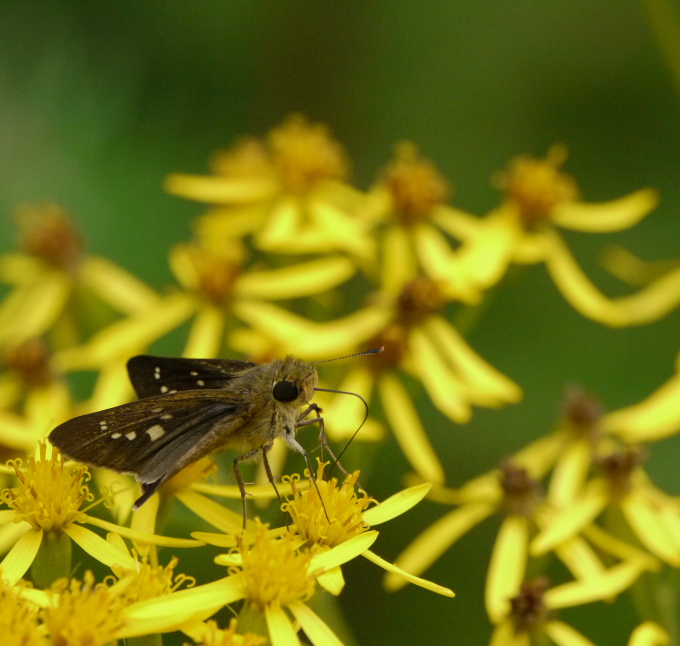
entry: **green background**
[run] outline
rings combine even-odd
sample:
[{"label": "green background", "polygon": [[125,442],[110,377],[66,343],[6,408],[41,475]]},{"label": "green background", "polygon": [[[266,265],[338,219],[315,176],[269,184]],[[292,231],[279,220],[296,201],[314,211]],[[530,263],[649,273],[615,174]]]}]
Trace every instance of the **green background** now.
[{"label": "green background", "polygon": [[[162,177],[173,171],[206,173],[209,154],[245,134],[262,134],[294,110],[329,125],[351,154],[356,184],[367,188],[400,139],[413,139],[455,185],[454,205],[482,215],[498,201],[489,177],[518,153],[544,154],[555,141],[569,145],[567,169],[577,180],[586,201],[610,200],[647,185],[659,188],[662,206],[633,231],[605,236],[566,234],[582,265],[610,295],[625,291],[598,267],[597,254],[608,243],[623,244],[646,259],[673,258],[679,251],[680,100],[643,6],[631,0],[508,0],[331,2],[217,1],[11,2],[0,3],[0,240],[2,251],[11,248],[16,233],[10,215],[19,202],[52,199],[69,208],[85,231],[91,251],[111,258],[159,288],[173,280],[165,262],[169,246],[190,236],[190,219],[201,212],[200,205],[163,194]],[[501,411],[478,410],[470,424],[460,428],[422,406],[432,440],[453,486],[496,465],[504,455],[552,429],[565,385],[576,382],[599,394],[608,409],[638,402],[671,375],[678,346],[678,313],[646,327],[611,331],[576,314],[559,295],[540,266],[506,285],[469,339],[477,351],[525,388],[523,403]],[[484,644],[491,634],[482,603],[484,576],[498,520],[493,519],[462,540],[425,575],[457,591],[454,601],[411,587],[389,596],[381,590],[381,570],[364,561],[350,565],[341,603],[358,644]],[[597,644],[624,644],[637,620],[624,597],[618,602],[562,614]],[[425,502],[406,516],[383,527],[375,551],[390,560],[446,509]],[[398,489],[407,464],[392,442],[380,448],[367,489],[379,499]],[[651,448],[648,466],[657,484],[678,494],[679,442],[671,440]]]}]

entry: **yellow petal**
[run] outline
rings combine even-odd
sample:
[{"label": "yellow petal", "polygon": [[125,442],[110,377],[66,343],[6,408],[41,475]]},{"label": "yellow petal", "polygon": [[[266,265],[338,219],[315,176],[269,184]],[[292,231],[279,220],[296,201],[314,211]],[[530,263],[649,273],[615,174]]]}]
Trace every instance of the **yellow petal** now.
[{"label": "yellow petal", "polygon": [[680,546],[660,515],[657,506],[645,496],[643,492],[633,488],[629,495],[620,501],[620,507],[629,524],[643,545],[658,557],[675,567],[680,566]]},{"label": "yellow petal", "polygon": [[458,269],[463,275],[467,281],[479,288],[487,289],[497,284],[504,277],[513,258],[514,253],[522,234],[518,221],[514,218],[509,218],[499,211],[490,214],[481,222],[476,235],[467,239],[458,251],[459,258]]},{"label": "yellow petal", "polygon": [[149,534],[133,529],[121,526],[89,515],[87,523],[99,527],[108,531],[115,532],[121,535],[140,542],[163,546],[182,548],[198,547],[202,546],[202,542],[194,540],[176,538],[153,534]]},{"label": "yellow petal", "polygon": [[554,464],[556,458],[564,446],[564,435],[560,433],[552,433],[552,434],[542,437],[516,452],[512,457],[512,462],[526,469],[530,476],[534,479],[540,480]]},{"label": "yellow petal", "polygon": [[378,536],[378,531],[368,531],[353,537],[328,551],[316,555],[312,558],[308,567],[308,571],[312,574],[318,571],[327,571],[345,563],[355,558],[370,547],[374,543]]},{"label": "yellow petal", "polygon": [[36,257],[23,252],[8,252],[0,255],[0,281],[7,284],[17,285],[31,283],[45,271],[45,264]]},{"label": "yellow petal", "polygon": [[440,205],[434,208],[431,213],[431,219],[442,229],[454,237],[462,241],[474,237],[478,234],[483,222],[480,218],[469,214],[461,210],[452,207]]},{"label": "yellow petal", "polygon": [[35,448],[35,444],[39,430],[27,427],[27,421],[23,418],[9,412],[0,410],[0,442],[6,446],[30,452]]},{"label": "yellow petal", "polygon": [[143,311],[158,306],[161,300],[160,296],[152,289],[132,274],[104,258],[93,256],[89,256],[84,259],[79,268],[79,279],[103,300],[119,311],[129,313]]},{"label": "yellow petal", "polygon": [[417,275],[417,263],[407,231],[400,227],[391,227],[384,232],[382,244],[382,255],[380,284],[383,291],[396,298],[405,285]]},{"label": "yellow petal", "polygon": [[616,302],[604,296],[585,275],[564,243],[556,234],[546,234],[545,239],[550,248],[546,261],[547,268],[555,284],[562,294],[572,307],[583,315],[596,321],[615,327],[622,327],[631,323],[629,314]]},{"label": "yellow petal", "polygon": [[417,472],[428,482],[440,483],[444,482],[444,471],[429,441],[407,392],[398,380],[389,374],[385,374],[378,380],[378,386],[384,413],[404,454]]},{"label": "yellow petal", "polygon": [[643,189],[616,200],[597,204],[574,202],[567,202],[557,205],[551,213],[551,218],[554,223],[559,226],[585,232],[609,232],[620,231],[631,227],[638,223],[658,205],[658,192],[652,189]]},{"label": "yellow petal", "polygon": [[531,646],[531,642],[528,632],[515,632],[514,624],[511,620],[507,620],[495,627],[491,640],[490,646]]},{"label": "yellow petal", "polygon": [[230,510],[216,502],[194,491],[185,489],[175,494],[178,499],[198,516],[221,531],[227,533],[238,534],[242,532],[243,528],[243,520],[242,516]]},{"label": "yellow petal", "polygon": [[63,527],[63,531],[86,552],[94,558],[107,566],[117,565],[129,570],[137,570],[137,564],[133,558],[119,551],[105,540],[90,530],[80,525],[74,524]]},{"label": "yellow petal", "polygon": [[30,528],[17,541],[12,548],[0,563],[0,572],[3,579],[12,585],[16,584],[24,575],[28,570],[36,556],[42,540],[43,534],[43,530],[35,530],[26,523],[21,524]]},{"label": "yellow petal", "polygon": [[195,312],[196,304],[193,298],[185,294],[175,294],[164,299],[162,305],[152,311],[138,313],[110,325],[94,335],[86,345],[65,350],[55,355],[55,363],[61,370],[96,369],[114,360],[129,356],[133,352],[138,352],[179,326]]},{"label": "yellow petal", "polygon": [[363,519],[370,525],[376,525],[390,520],[406,512],[420,502],[427,494],[431,488],[431,484],[427,483],[405,489],[395,494],[383,501],[376,507],[369,509],[363,513]]},{"label": "yellow petal", "polygon": [[58,381],[53,381],[46,386],[32,389],[27,393],[25,403],[25,415],[31,427],[39,431],[42,429],[42,435],[46,436],[50,430],[60,423],[69,419],[72,415],[70,390],[64,382]]},{"label": "yellow petal", "polygon": [[486,405],[495,405],[520,401],[523,392],[516,384],[485,361],[474,351],[453,327],[444,318],[437,316],[432,316],[425,323],[426,330],[446,355],[448,359],[456,368],[472,390],[473,401],[481,400]]},{"label": "yellow petal", "polygon": [[605,531],[597,525],[593,524],[583,529],[583,534],[588,540],[599,549],[620,559],[626,561],[631,561],[636,560],[644,563],[647,570],[654,571],[659,571],[662,566],[660,562],[646,551],[633,546],[621,540]]},{"label": "yellow petal", "polygon": [[627,442],[647,442],[654,441],[671,436],[680,430],[680,374],[676,374],[667,382],[647,398],[638,404],[606,414],[602,420],[603,428],[618,435]]},{"label": "yellow petal", "polygon": [[345,580],[341,568],[338,566],[326,571],[317,576],[317,582],[328,592],[336,596],[341,593],[345,585]]},{"label": "yellow petal", "polygon": [[519,594],[526,567],[528,535],[528,523],[526,518],[515,516],[507,516],[503,522],[499,531],[493,550],[485,587],[485,604],[488,615],[493,623],[499,623],[510,611],[510,599]]},{"label": "yellow petal", "polygon": [[314,646],[343,646],[343,644],[328,626],[316,613],[303,603],[297,602],[292,602],[288,607],[301,626],[308,638]]},{"label": "yellow petal", "polygon": [[[397,567],[412,574],[419,574],[428,568],[463,535],[480,522],[491,515],[497,509],[495,504],[472,502],[445,515],[420,534],[399,556],[396,561]],[[404,586],[408,582],[404,577],[389,574],[385,577],[384,585],[387,590],[394,591]]]},{"label": "yellow petal", "polygon": [[630,587],[645,569],[644,563],[637,561],[631,561],[618,564],[608,569],[601,575],[560,585],[547,591],[544,596],[544,600],[549,608],[554,609],[564,608],[613,598]]},{"label": "yellow petal", "polygon": [[452,368],[441,351],[441,347],[430,338],[421,327],[413,328],[408,339],[412,358],[417,367],[418,376],[422,382],[434,404],[443,413],[456,422],[463,423],[469,421],[471,414],[469,402],[472,396],[470,388],[464,383],[462,378]]},{"label": "yellow petal", "polygon": [[407,582],[414,584],[444,596],[454,597],[455,593],[449,589],[408,573],[397,566],[386,561],[369,550],[367,550],[361,554],[370,561],[381,567],[391,574],[403,578]]},{"label": "yellow petal", "polygon": [[268,219],[261,230],[256,234],[255,245],[262,250],[273,250],[280,246],[281,242],[291,240],[301,230],[302,218],[301,207],[298,200],[291,196],[286,196],[279,199],[272,205]]},{"label": "yellow petal", "polygon": [[121,637],[142,634],[139,629],[135,630],[135,623],[146,629],[155,622],[157,626],[176,626],[194,617],[206,618],[224,606],[237,601],[243,598],[245,589],[241,575],[233,575],[217,581],[137,603],[125,609],[124,616],[127,620],[128,625],[122,632]]},{"label": "yellow petal", "polygon": [[597,646],[586,638],[580,633],[563,622],[555,621],[549,621],[544,628],[544,632],[554,641],[557,646]]},{"label": "yellow petal", "polygon": [[205,306],[199,309],[193,322],[182,356],[190,358],[213,358],[218,356],[223,342],[225,318],[224,313],[215,307]]},{"label": "yellow petal", "polygon": [[236,296],[248,298],[261,298],[269,300],[286,299],[312,295],[329,290],[344,282],[356,272],[356,267],[347,257],[335,256],[302,263],[278,269],[255,271],[251,271],[239,277],[235,286]]},{"label": "yellow petal", "polygon": [[567,508],[559,511],[555,518],[535,537],[531,544],[530,551],[533,556],[539,556],[548,552],[556,546],[578,534],[583,528],[591,523],[604,509],[608,500],[606,488],[603,482],[598,479],[591,481],[582,496]]},{"label": "yellow petal", "polygon": [[248,179],[236,179],[175,173],[165,177],[164,188],[168,193],[206,203],[213,204],[245,204],[257,202],[269,199],[276,193],[277,186],[273,179],[267,177]]},{"label": "yellow petal", "polygon": [[670,643],[670,638],[667,632],[660,626],[654,622],[650,621],[646,621],[634,630],[628,643],[628,646],[665,646]]},{"label": "yellow petal", "polygon": [[391,313],[387,308],[375,307],[366,308],[346,317],[327,323],[316,324],[269,303],[240,301],[233,306],[234,314],[280,344],[283,352],[293,352],[304,359],[316,359],[335,358],[353,350],[382,330],[390,319]]},{"label": "yellow petal", "polygon": [[266,605],[265,610],[265,617],[272,646],[300,646],[300,642],[292,623],[283,609],[279,607],[275,608]]},{"label": "yellow petal", "polygon": [[555,547],[555,552],[558,557],[566,566],[575,578],[579,578],[583,579],[599,575],[604,572],[605,567],[595,552],[587,542],[577,536]]},{"label": "yellow petal", "polygon": [[27,339],[40,336],[50,329],[66,306],[67,301],[71,294],[73,282],[69,276],[56,270],[45,271],[43,276],[33,283],[17,289],[10,293],[4,300],[0,306],[0,342],[17,344]]},{"label": "yellow petal", "polygon": [[585,483],[592,461],[592,451],[588,442],[584,440],[573,442],[565,446],[554,467],[548,491],[548,499],[557,508],[565,507],[573,501]]},{"label": "yellow petal", "polygon": [[79,411],[82,413],[99,411],[128,402],[134,398],[134,392],[129,380],[126,367],[127,356],[124,360],[111,361],[104,367],[99,372],[92,396],[84,406],[85,410]]}]

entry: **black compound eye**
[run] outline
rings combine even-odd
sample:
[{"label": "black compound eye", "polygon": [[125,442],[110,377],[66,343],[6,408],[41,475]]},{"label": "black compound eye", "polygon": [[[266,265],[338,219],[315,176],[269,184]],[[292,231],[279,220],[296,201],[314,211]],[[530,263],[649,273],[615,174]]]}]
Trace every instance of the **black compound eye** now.
[{"label": "black compound eye", "polygon": [[278,382],[274,385],[272,393],[275,400],[285,403],[294,401],[298,397],[299,393],[298,386],[293,382],[284,380]]}]

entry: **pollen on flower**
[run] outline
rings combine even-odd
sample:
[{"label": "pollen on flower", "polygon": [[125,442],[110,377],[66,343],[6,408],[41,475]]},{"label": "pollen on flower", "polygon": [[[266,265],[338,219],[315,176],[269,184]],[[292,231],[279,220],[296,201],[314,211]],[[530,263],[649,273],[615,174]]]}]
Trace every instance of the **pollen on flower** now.
[{"label": "pollen on flower", "polygon": [[577,387],[572,387],[566,393],[562,407],[562,412],[564,423],[567,429],[574,438],[584,438],[593,443],[599,439],[602,433],[601,422],[604,411],[602,404],[595,396]]},{"label": "pollen on flower", "polygon": [[77,230],[67,212],[57,205],[50,203],[36,205],[27,205],[17,208],[16,219],[20,228],[20,245],[23,250],[40,258],[50,264],[67,271],[75,271],[83,250],[83,241],[81,233]]},{"label": "pollen on flower", "polygon": [[238,142],[233,148],[215,153],[210,160],[210,167],[215,174],[231,178],[257,178],[271,174],[273,169],[264,143],[258,139],[250,137]]},{"label": "pollen on flower", "polygon": [[[211,620],[206,622],[206,629],[202,641],[198,642],[201,646],[263,646],[267,641],[266,637],[252,633],[237,634],[238,623],[237,619],[232,618],[228,628],[224,630],[220,629],[215,621]],[[186,643],[182,646],[191,646]]]},{"label": "pollen on flower", "polygon": [[[283,507],[291,514],[297,532],[307,539],[308,543],[333,547],[369,529],[369,525],[363,519],[362,514],[373,500],[362,491],[357,495],[355,488],[359,475],[359,470],[346,477],[342,485],[338,486],[338,478],[323,479],[323,470],[328,463],[320,464],[316,482],[318,490],[312,486],[300,492],[296,486],[296,478],[283,478],[290,481],[293,495]],[[319,492],[323,501],[319,500]]]},{"label": "pollen on flower", "polygon": [[506,513],[525,517],[530,517],[542,497],[538,482],[532,479],[524,468],[519,467],[511,462],[507,461],[501,466],[500,483],[504,493],[504,505]]},{"label": "pollen on flower", "polygon": [[17,513],[16,523],[24,519],[35,528],[59,533],[63,527],[73,522],[84,520],[85,516],[79,509],[83,502],[94,500],[86,484],[90,477],[86,466],[65,467],[63,455],[53,447],[51,458],[47,458],[47,447],[44,442],[39,445],[39,460],[33,455],[29,456],[27,466],[23,469],[21,460],[14,460],[7,463],[13,467],[19,480],[19,486],[4,490],[1,495],[4,502]]},{"label": "pollen on flower", "polygon": [[523,584],[518,595],[510,599],[511,609],[511,616],[516,633],[536,633],[549,617],[549,612],[544,599],[544,595],[548,587],[548,580],[544,577],[540,577],[532,581]]},{"label": "pollen on flower", "polygon": [[9,346],[5,349],[2,364],[6,369],[16,371],[20,377],[25,386],[36,388],[44,386],[51,382],[53,375],[50,364],[50,356],[47,346],[41,338],[31,338],[19,344]]},{"label": "pollen on flower", "polygon": [[642,449],[638,447],[624,447],[613,452],[609,455],[598,459],[597,464],[607,480],[610,490],[611,495],[615,498],[620,498],[625,496],[631,491],[632,485],[632,477],[634,472],[644,459],[645,455]]},{"label": "pollen on flower", "polygon": [[243,546],[239,550],[242,555],[242,565],[241,569],[244,578],[245,598],[248,603],[262,613],[268,608],[278,608],[296,601],[304,602],[310,599],[314,593],[317,581],[307,573],[312,554],[302,551],[296,551],[293,547],[294,533],[288,532],[280,539],[267,537],[267,528],[261,525],[252,546],[249,550]]},{"label": "pollen on flower", "polygon": [[121,598],[113,594],[106,584],[95,584],[92,572],[86,571],[82,581],[74,579],[59,579],[51,588],[59,595],[56,606],[43,609],[41,615],[54,644],[58,646],[69,646],[73,644],[86,644],[90,646],[101,646],[115,640],[115,635],[124,625],[122,614],[124,603]]},{"label": "pollen on flower", "polygon": [[238,242],[230,241],[217,249],[205,244],[188,243],[178,245],[173,249],[171,257],[172,267],[179,281],[188,289],[194,290],[217,306],[222,306],[228,302],[232,295],[235,283],[241,272],[241,267],[244,257],[244,250]]},{"label": "pollen on flower", "polygon": [[137,571],[126,571],[118,572],[115,566],[113,568],[119,578],[116,588],[127,605],[129,604],[170,594],[186,583],[190,587],[196,584],[193,577],[182,574],[175,575],[174,572],[179,560],[174,556],[166,566],[153,566],[146,562],[139,563]]},{"label": "pollen on flower", "polygon": [[419,276],[405,285],[402,289],[397,301],[398,311],[398,320],[407,326],[413,326],[429,315],[440,311],[444,303],[444,298],[441,290],[437,283],[428,279],[423,276]]},{"label": "pollen on flower", "polygon": [[552,146],[545,159],[537,159],[527,155],[521,155],[511,160],[507,171],[497,174],[495,183],[498,188],[505,191],[511,203],[518,208],[520,217],[524,223],[529,228],[542,220],[549,218],[553,210],[558,204],[576,200],[578,196],[578,190],[575,182],[570,176],[560,171],[560,167],[566,159],[566,149],[561,146]]},{"label": "pollen on flower", "polygon": [[2,579],[0,585],[0,633],[3,637],[3,642],[25,646],[42,646],[48,644],[45,637],[38,629],[38,606],[21,596],[20,591],[22,584],[12,586]]},{"label": "pollen on flower", "polygon": [[331,137],[327,127],[321,124],[312,124],[302,115],[294,114],[287,118],[283,124],[269,133],[268,140],[272,153],[272,157],[282,183],[289,191],[296,193],[306,193],[318,182],[326,179],[335,179],[340,180],[346,177],[348,170],[347,158],[340,144]]},{"label": "pollen on flower", "polygon": [[396,148],[396,159],[386,169],[382,180],[392,196],[394,213],[404,226],[409,226],[429,216],[433,208],[444,201],[450,192],[448,184],[444,178],[438,171],[432,162],[419,156],[417,147],[412,142],[402,142]]}]

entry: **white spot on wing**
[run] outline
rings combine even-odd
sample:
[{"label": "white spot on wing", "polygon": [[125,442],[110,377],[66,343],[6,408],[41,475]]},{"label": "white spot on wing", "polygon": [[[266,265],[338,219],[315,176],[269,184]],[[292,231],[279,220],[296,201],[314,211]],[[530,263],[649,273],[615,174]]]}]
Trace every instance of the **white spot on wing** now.
[{"label": "white spot on wing", "polygon": [[162,407],[153,408],[151,412],[158,414],[163,412],[163,408]]},{"label": "white spot on wing", "polygon": [[135,431],[131,431],[125,435],[126,438],[131,441],[135,439],[136,437],[136,433]]},{"label": "white spot on wing", "polygon": [[169,389],[168,388],[166,385],[162,385],[160,390],[163,394],[167,393]]},{"label": "white spot on wing", "polygon": [[160,367],[155,367],[154,372],[154,378],[158,380],[158,378],[159,380],[161,375],[160,372]]},{"label": "white spot on wing", "polygon": [[205,382],[202,380],[198,380],[197,383],[198,386],[201,387],[205,386]]},{"label": "white spot on wing", "polygon": [[194,371],[191,371],[191,376],[198,376],[198,372]]},{"label": "white spot on wing", "polygon": [[121,437],[121,434],[119,433],[114,433],[109,436],[113,439],[117,439]]},{"label": "white spot on wing", "polygon": [[173,415],[168,413],[162,415],[160,419],[165,420],[169,420],[173,418]]},{"label": "white spot on wing", "polygon": [[149,436],[152,442],[163,436],[165,432],[161,425],[155,425],[145,431]]}]

